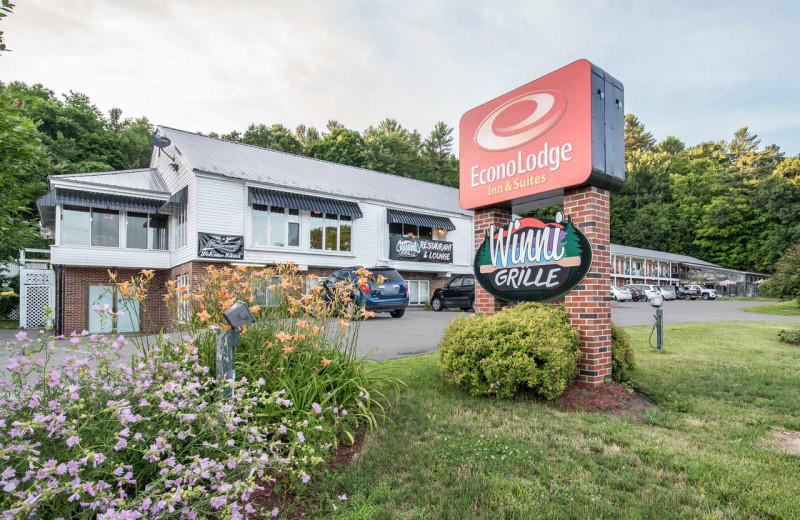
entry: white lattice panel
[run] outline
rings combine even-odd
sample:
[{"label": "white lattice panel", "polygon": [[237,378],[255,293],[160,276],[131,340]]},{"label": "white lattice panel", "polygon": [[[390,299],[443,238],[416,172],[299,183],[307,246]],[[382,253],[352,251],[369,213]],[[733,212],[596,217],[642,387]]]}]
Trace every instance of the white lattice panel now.
[{"label": "white lattice panel", "polygon": [[21,328],[43,328],[49,326],[47,308],[50,309],[49,317],[54,317],[55,307],[55,279],[54,272],[49,270],[31,269],[21,269],[20,278],[20,296],[19,319]]}]

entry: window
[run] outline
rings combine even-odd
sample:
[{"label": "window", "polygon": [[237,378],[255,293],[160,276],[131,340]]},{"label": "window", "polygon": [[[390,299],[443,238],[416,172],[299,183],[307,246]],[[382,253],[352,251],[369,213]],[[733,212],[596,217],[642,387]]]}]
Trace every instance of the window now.
[{"label": "window", "polygon": [[408,280],[409,292],[409,305],[423,305],[429,301],[429,281],[421,280]]},{"label": "window", "polygon": [[150,215],[143,213],[128,212],[126,220],[126,248],[164,250],[168,249],[167,234],[167,217],[160,215]]},{"label": "window", "polygon": [[178,249],[187,245],[187,209],[186,204],[180,204],[176,216],[176,227],[175,248]]},{"label": "window", "polygon": [[119,247],[119,211],[108,210],[92,209],[92,224],[91,228],[92,242],[92,246],[113,247]]},{"label": "window", "polygon": [[90,243],[90,230],[91,214],[89,208],[83,208],[68,206],[63,206],[61,214],[61,243],[71,245],[84,245],[88,246]]},{"label": "window", "polygon": [[352,229],[352,219],[348,216],[341,216],[334,214],[324,214],[320,212],[311,212],[310,245],[312,249],[316,249],[332,251],[351,251]]},{"label": "window", "polygon": [[461,278],[456,278],[450,282],[449,287],[453,288],[457,287],[461,287],[465,279]]},{"label": "window", "polygon": [[404,236],[410,238],[416,238],[432,240],[434,239],[438,240],[442,239],[439,231],[429,227],[406,224],[394,223],[389,223],[389,232],[390,236]]},{"label": "window", "polygon": [[288,246],[299,247],[300,221],[299,210],[279,207],[259,206],[253,206],[252,215],[252,245],[280,247]]},{"label": "window", "polygon": [[463,278],[463,286],[468,287],[474,287],[475,283],[475,279],[470,277],[466,278]]}]

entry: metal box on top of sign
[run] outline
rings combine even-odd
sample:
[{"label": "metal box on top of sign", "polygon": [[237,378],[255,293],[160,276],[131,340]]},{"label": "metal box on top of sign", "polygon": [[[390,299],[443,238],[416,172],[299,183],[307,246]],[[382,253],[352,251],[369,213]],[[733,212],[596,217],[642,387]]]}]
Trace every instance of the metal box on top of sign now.
[{"label": "metal box on top of sign", "polygon": [[460,121],[460,200],[462,208],[505,207],[523,210],[538,202],[538,206],[563,194],[563,189],[591,185],[613,190],[622,187],[625,175],[624,152],[624,92],[622,83],[586,60],[579,60],[466,112]]}]

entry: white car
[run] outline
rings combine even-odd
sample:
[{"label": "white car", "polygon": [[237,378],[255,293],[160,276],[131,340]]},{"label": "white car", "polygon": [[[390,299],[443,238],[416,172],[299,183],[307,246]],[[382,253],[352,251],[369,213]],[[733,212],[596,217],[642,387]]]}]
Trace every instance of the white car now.
[{"label": "white car", "polygon": [[622,287],[616,286],[612,286],[611,291],[612,295],[616,301],[632,301],[633,297],[629,289]]},{"label": "white car", "polygon": [[654,285],[635,284],[631,286],[640,289],[643,293],[645,297],[646,301],[650,301],[653,297],[661,297],[662,293],[658,287]]}]

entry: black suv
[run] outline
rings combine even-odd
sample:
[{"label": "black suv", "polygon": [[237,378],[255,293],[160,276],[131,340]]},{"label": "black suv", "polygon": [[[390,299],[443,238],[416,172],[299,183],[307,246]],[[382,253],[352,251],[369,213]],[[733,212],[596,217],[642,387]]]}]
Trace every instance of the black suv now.
[{"label": "black suv", "polygon": [[447,307],[458,307],[464,311],[468,311],[472,309],[475,297],[475,276],[471,274],[465,274],[456,276],[442,287],[434,291],[430,303],[434,311],[440,311]]}]

